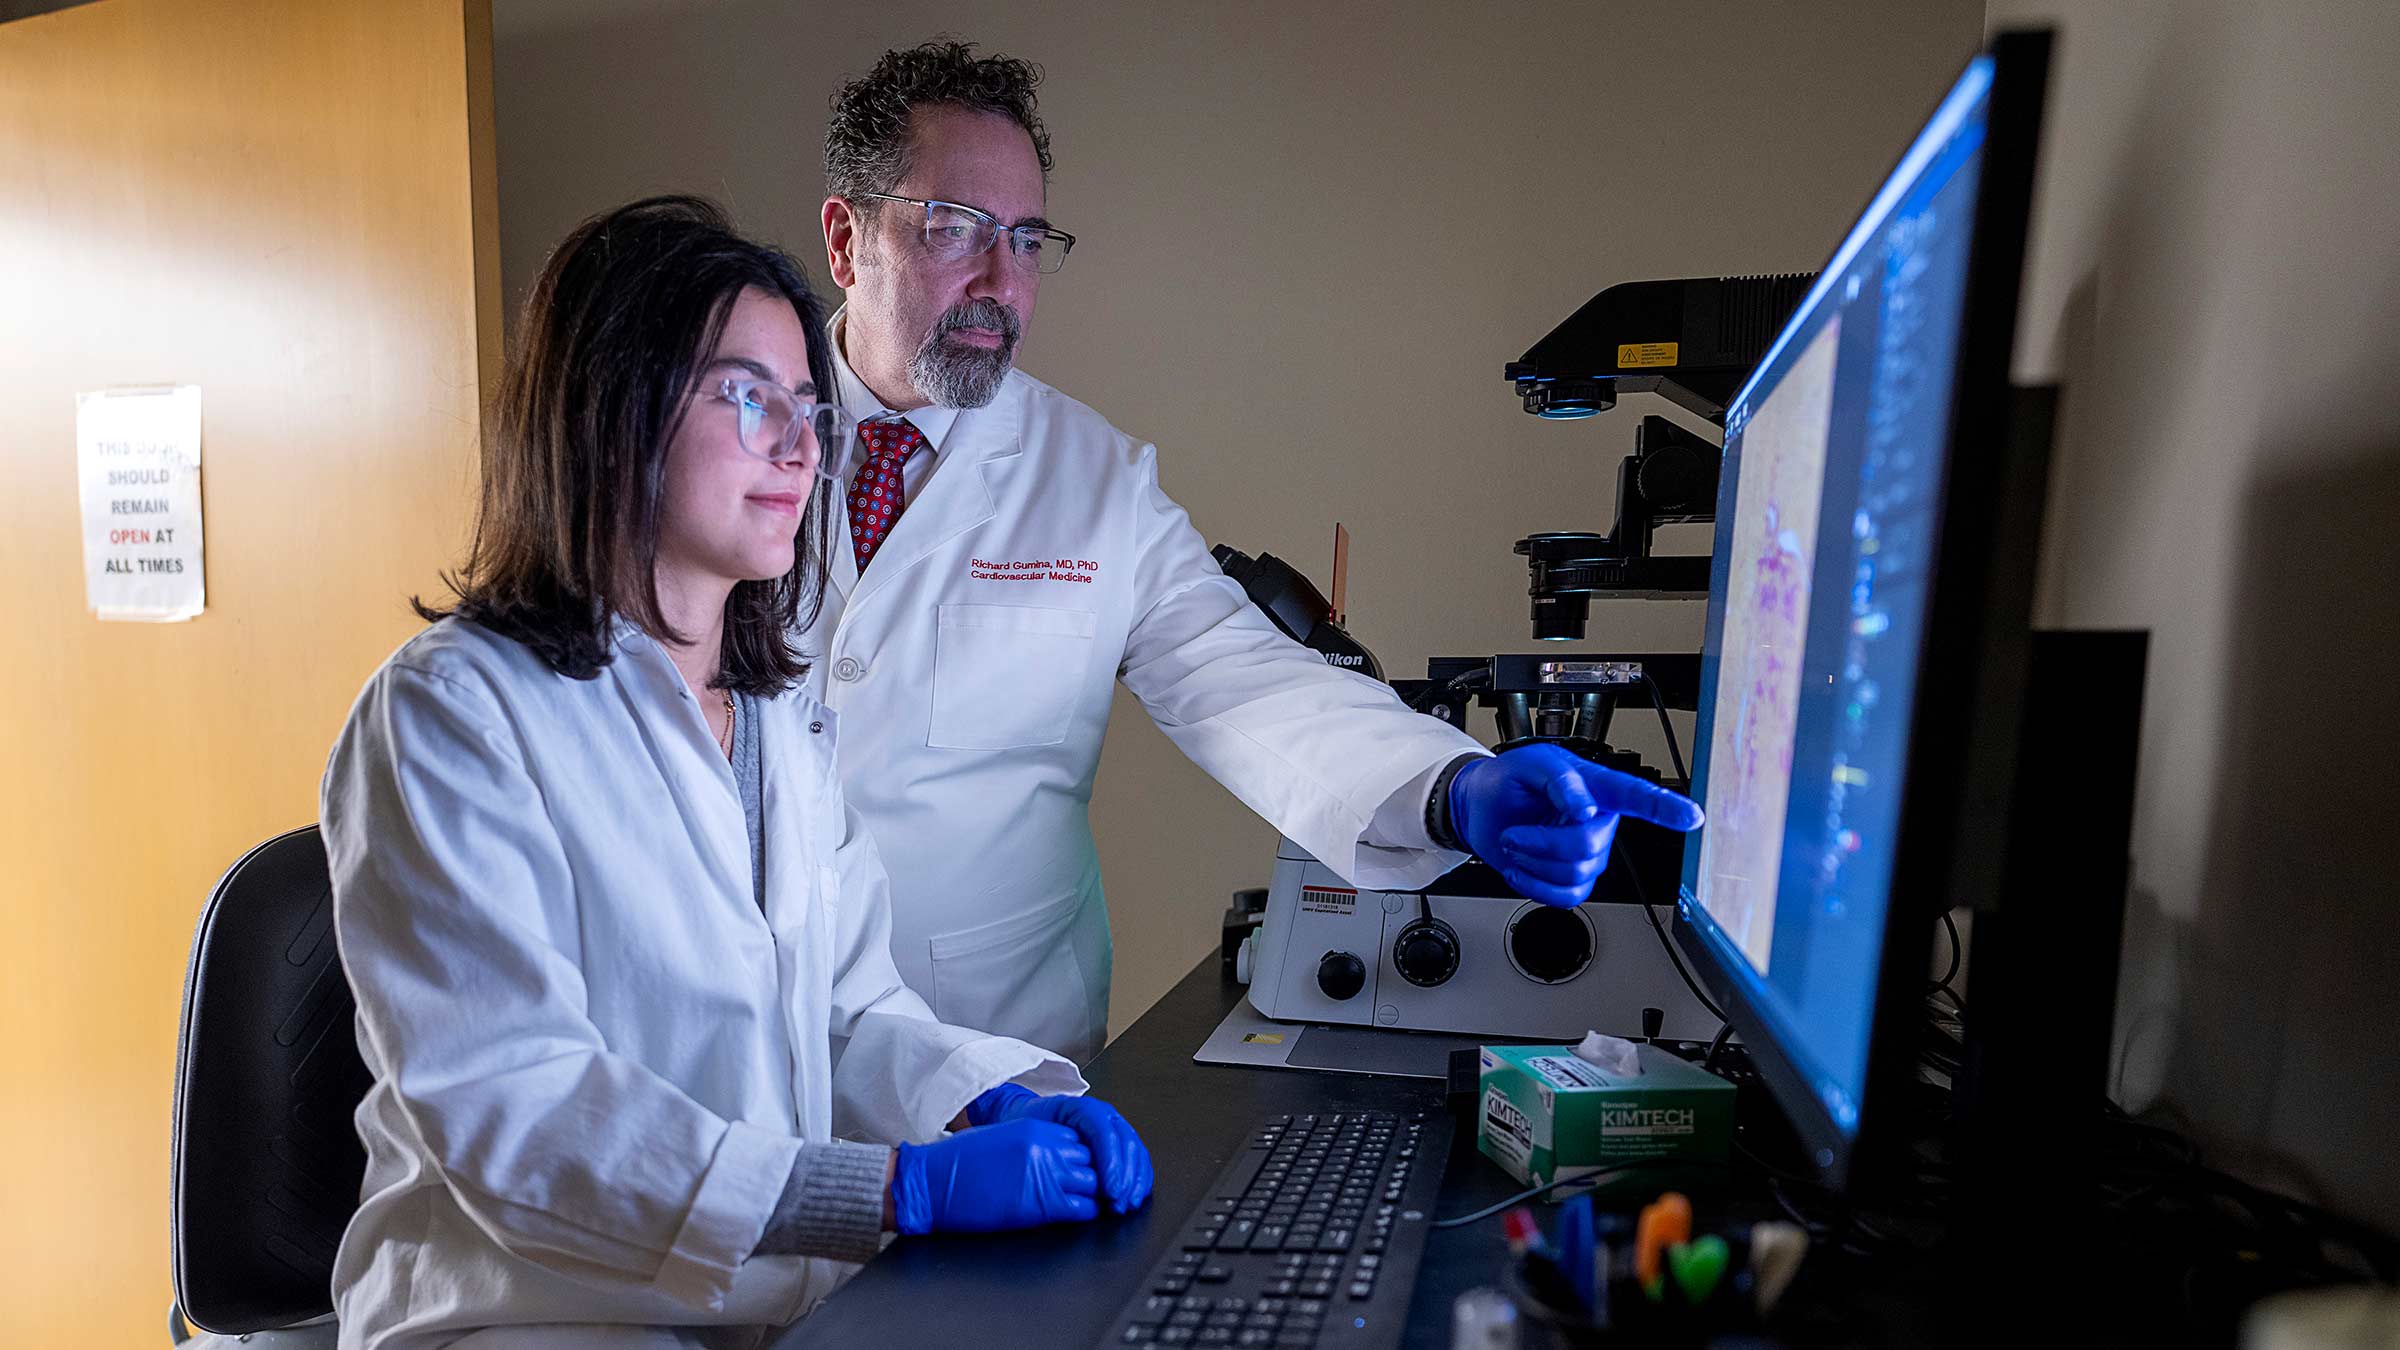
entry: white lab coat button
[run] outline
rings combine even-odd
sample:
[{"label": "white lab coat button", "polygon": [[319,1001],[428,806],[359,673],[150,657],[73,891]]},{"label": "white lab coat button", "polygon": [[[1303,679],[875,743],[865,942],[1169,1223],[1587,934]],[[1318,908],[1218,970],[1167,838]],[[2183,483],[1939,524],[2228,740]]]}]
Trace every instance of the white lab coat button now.
[{"label": "white lab coat button", "polygon": [[864,672],[862,664],[854,658],[845,656],[837,661],[834,672],[837,678],[845,682],[858,680]]}]

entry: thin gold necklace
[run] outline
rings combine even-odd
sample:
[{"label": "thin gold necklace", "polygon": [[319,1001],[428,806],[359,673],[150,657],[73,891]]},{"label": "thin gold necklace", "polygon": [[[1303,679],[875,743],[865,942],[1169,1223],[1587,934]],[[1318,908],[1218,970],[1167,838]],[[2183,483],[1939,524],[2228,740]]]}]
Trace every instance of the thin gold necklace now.
[{"label": "thin gold necklace", "polygon": [[729,760],[732,756],[732,746],[736,713],[736,703],[729,689],[722,692],[726,717],[725,730],[718,739],[721,750]]}]

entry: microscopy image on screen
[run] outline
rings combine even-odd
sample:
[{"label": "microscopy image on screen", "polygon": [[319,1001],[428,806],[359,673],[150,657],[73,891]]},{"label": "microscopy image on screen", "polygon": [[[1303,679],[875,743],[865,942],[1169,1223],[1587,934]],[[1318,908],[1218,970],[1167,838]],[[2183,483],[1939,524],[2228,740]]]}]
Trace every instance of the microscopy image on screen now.
[{"label": "microscopy image on screen", "polygon": [[1708,823],[1700,848],[1698,900],[1762,976],[1768,969],[1799,703],[1799,696],[1840,323],[1836,314],[1816,335],[1742,431],[1735,520],[1719,524],[1733,531],[1705,806]]}]

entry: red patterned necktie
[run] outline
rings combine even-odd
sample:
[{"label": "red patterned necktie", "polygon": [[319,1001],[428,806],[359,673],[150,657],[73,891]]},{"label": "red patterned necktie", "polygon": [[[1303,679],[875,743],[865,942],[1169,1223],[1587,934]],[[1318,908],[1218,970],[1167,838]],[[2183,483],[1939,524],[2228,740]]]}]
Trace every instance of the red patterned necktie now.
[{"label": "red patterned necktie", "polygon": [[866,423],[858,429],[868,457],[855,476],[847,501],[850,528],[858,570],[862,574],[904,509],[903,466],[915,449],[926,443],[922,433],[906,419],[891,419]]}]

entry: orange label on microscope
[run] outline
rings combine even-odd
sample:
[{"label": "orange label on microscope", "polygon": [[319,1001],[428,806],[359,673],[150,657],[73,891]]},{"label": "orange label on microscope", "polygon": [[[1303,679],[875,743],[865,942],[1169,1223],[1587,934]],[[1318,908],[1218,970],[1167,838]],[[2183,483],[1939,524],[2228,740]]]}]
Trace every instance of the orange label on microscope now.
[{"label": "orange label on microscope", "polygon": [[1620,344],[1617,349],[1617,367],[1623,369],[1671,366],[1677,363],[1679,352],[1679,342],[1653,342]]}]

